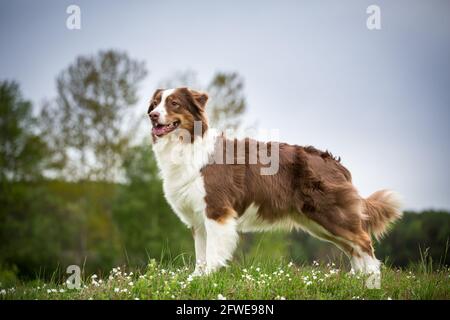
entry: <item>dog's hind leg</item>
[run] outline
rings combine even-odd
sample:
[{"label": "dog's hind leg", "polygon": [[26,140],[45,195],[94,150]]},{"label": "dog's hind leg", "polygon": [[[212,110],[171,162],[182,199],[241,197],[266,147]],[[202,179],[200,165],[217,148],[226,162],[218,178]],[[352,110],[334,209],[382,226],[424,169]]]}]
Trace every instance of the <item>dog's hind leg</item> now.
[{"label": "dog's hind leg", "polygon": [[375,257],[371,239],[369,234],[361,228],[351,231],[349,230],[342,230],[342,232],[332,234],[331,232],[323,236],[324,239],[333,243],[343,251],[349,257],[352,268],[352,273],[356,273],[360,272],[366,274],[380,274],[380,262]]},{"label": "dog's hind leg", "polygon": [[232,258],[235,249],[237,245],[238,239],[236,216],[236,212],[230,208],[220,208],[222,209],[214,208],[207,208],[207,212],[205,220],[206,238],[206,273],[208,274],[214,272],[219,268],[226,265],[228,260]]},{"label": "dog's hind leg", "polygon": [[352,249],[350,261],[352,268],[352,272],[361,272],[365,274],[380,274],[380,267],[381,263],[375,256],[370,236],[366,231],[361,230],[361,232],[355,235],[353,239],[348,242]]},{"label": "dog's hind leg", "polygon": [[375,257],[371,237],[362,227],[361,219],[354,215],[352,220],[347,216],[337,214],[340,212],[336,211],[332,214],[322,213],[311,215],[309,219],[305,217],[298,220],[303,229],[304,229],[317,238],[333,243],[345,253],[349,257],[352,268],[352,272],[361,272],[367,274],[380,273],[380,263]]}]

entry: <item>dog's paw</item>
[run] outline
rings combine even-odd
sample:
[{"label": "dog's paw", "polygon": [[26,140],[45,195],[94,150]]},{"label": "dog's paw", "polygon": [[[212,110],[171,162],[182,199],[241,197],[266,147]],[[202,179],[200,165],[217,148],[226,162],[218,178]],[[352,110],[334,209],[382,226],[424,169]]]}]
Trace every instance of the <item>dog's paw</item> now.
[{"label": "dog's paw", "polygon": [[190,274],[190,277],[198,277],[202,276],[206,274],[205,271],[199,270],[196,269],[195,271]]},{"label": "dog's paw", "polygon": [[205,267],[201,266],[196,266],[194,272],[189,275],[188,279],[192,280],[193,278],[205,276],[206,274],[206,272]]}]

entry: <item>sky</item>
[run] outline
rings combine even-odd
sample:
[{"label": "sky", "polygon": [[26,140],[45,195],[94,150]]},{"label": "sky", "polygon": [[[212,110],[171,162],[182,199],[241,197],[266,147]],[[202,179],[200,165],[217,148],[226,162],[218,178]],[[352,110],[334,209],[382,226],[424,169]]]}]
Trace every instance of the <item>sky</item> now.
[{"label": "sky", "polygon": [[[206,84],[216,71],[237,72],[245,79],[245,93],[248,105],[243,125],[257,124],[260,129],[277,129],[281,141],[325,149],[342,158],[342,163],[352,171],[354,184],[364,197],[381,188],[392,188],[401,194],[406,209],[450,209],[450,128],[450,1],[425,0],[369,1],[362,0],[258,1],[58,1],[54,0],[26,1],[0,0],[0,80],[18,80],[25,97],[37,107],[45,100],[55,97],[55,76],[81,54],[92,54],[108,48],[124,50],[133,58],[145,61],[150,73],[139,88],[140,100],[135,110],[145,112],[151,95],[161,81],[179,71],[192,70],[196,72],[200,83]],[[72,3],[81,8],[81,30],[66,29],[67,8]],[[381,13],[381,30],[369,30],[366,25],[368,5],[378,5]]]}]

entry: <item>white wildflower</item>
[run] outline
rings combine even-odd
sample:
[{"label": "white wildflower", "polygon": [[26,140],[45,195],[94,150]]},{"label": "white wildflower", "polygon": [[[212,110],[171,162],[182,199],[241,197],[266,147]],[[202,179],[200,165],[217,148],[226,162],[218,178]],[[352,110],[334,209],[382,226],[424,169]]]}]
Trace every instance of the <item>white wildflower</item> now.
[{"label": "white wildflower", "polygon": [[225,298],[222,294],[218,294],[217,299],[220,300],[226,300],[226,296]]}]

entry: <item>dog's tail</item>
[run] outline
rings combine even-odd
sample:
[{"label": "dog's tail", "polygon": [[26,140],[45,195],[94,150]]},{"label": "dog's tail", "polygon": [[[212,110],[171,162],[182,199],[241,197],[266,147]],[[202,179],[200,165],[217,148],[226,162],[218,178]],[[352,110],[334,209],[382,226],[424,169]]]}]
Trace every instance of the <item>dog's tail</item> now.
[{"label": "dog's tail", "polygon": [[363,203],[364,212],[367,218],[364,222],[365,229],[375,236],[378,241],[388,230],[391,224],[402,217],[401,204],[400,197],[395,192],[388,190],[381,190],[374,193],[364,200]]}]

